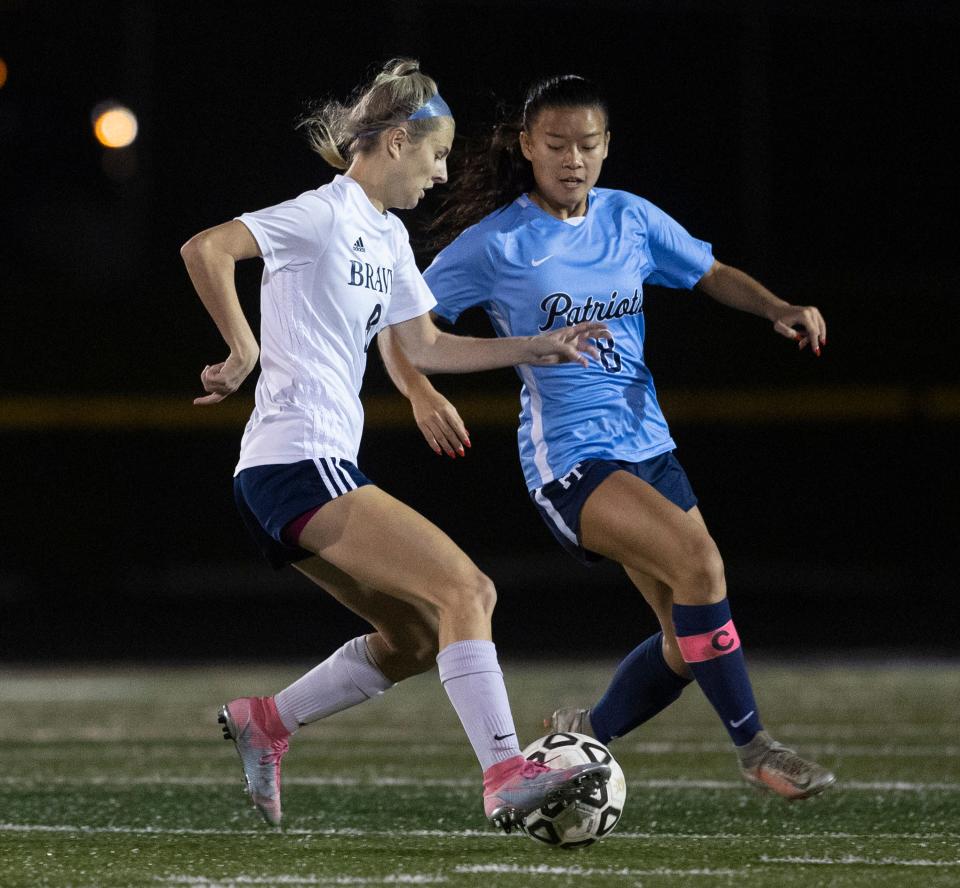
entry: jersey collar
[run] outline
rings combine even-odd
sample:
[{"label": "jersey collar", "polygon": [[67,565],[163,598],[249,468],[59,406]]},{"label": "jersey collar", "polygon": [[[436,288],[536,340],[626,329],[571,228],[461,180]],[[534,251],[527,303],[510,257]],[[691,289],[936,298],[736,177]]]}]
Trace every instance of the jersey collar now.
[{"label": "jersey collar", "polygon": [[[563,220],[557,218],[544,210],[535,202],[531,198],[527,192],[516,198],[515,203],[525,210],[528,210],[540,217],[547,219],[554,223],[570,228],[577,228],[582,226],[571,226]],[[589,189],[588,196],[587,210],[583,218],[587,218],[590,214],[593,203],[597,196],[595,189]]]}]

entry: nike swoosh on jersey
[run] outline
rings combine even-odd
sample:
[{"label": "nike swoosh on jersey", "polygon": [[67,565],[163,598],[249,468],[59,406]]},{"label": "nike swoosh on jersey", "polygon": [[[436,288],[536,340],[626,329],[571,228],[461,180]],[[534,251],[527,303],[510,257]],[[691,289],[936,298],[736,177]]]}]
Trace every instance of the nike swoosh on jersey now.
[{"label": "nike swoosh on jersey", "polygon": [[533,267],[537,267],[549,260],[551,258],[553,258],[553,253],[541,259],[535,259],[531,260],[531,264]]}]

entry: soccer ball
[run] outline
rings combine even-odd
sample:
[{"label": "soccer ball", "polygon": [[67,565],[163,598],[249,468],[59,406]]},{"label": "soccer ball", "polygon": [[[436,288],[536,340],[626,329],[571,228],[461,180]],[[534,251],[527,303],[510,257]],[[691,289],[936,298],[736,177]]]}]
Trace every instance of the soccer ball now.
[{"label": "soccer ball", "polygon": [[564,768],[584,763],[598,762],[610,765],[611,775],[608,783],[595,790],[591,795],[572,804],[547,805],[524,818],[524,830],[533,839],[555,847],[576,848],[591,845],[612,831],[621,817],[626,796],[626,785],[623,771],[606,746],[586,735],[575,733],[553,733],[535,741],[524,749],[522,754],[529,760],[540,762],[555,768]]}]

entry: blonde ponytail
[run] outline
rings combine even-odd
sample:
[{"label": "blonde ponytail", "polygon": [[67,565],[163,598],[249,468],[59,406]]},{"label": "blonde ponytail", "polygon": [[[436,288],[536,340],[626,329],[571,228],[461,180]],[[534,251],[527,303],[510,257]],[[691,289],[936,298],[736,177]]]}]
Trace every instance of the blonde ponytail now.
[{"label": "blonde ponytail", "polygon": [[369,151],[374,147],[381,132],[390,127],[404,125],[412,139],[418,139],[438,126],[438,117],[410,120],[410,116],[438,93],[436,82],[420,70],[418,60],[397,58],[389,61],[371,83],[358,89],[347,103],[328,101],[300,120],[296,128],[304,130],[312,149],[335,169],[346,170],[356,155]]}]

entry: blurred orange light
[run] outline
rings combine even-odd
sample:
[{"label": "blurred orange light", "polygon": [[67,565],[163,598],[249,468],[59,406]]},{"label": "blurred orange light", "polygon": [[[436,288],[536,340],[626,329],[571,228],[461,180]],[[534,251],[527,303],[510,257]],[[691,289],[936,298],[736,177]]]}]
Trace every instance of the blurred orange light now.
[{"label": "blurred orange light", "polygon": [[4,86],[7,80],[8,76],[8,68],[6,63],[3,58],[0,58],[0,89]]},{"label": "blurred orange light", "polygon": [[110,148],[123,148],[129,146],[136,138],[138,130],[138,120],[131,110],[121,105],[112,104],[108,106],[98,107],[94,112],[95,117],[93,125],[95,137],[103,146]]}]

